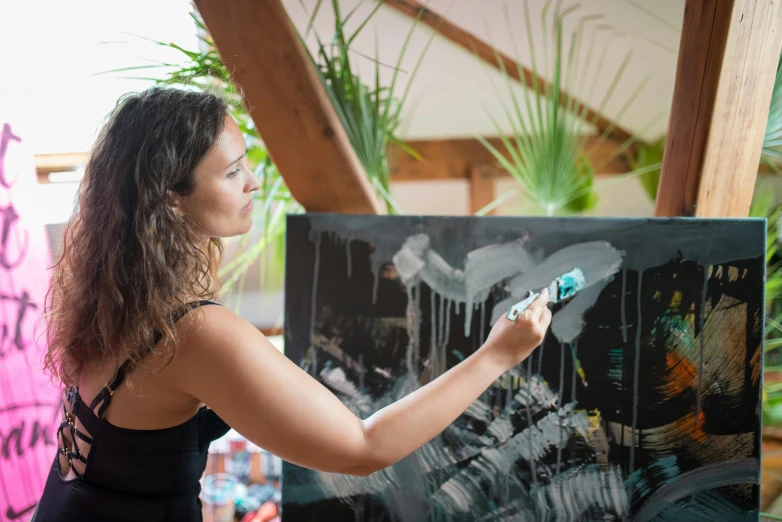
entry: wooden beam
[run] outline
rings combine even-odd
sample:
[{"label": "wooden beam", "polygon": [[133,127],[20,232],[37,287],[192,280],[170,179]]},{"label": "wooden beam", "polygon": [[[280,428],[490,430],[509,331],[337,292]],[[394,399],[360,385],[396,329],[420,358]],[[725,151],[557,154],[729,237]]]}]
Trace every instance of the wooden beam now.
[{"label": "wooden beam", "polygon": [[61,172],[74,171],[86,165],[89,155],[88,153],[57,153],[53,154],[38,154],[34,156],[34,160],[39,184],[45,184],[49,183],[49,175],[53,172]]},{"label": "wooden beam", "polygon": [[280,0],[196,0],[196,5],[228,70],[233,71],[234,80],[245,93],[245,104],[263,139],[268,150],[295,199],[311,212],[367,213],[378,214],[385,212],[356,154],[302,43]]},{"label": "wooden beam", "polygon": [[[470,214],[473,215],[494,201],[496,197],[495,192],[495,186],[498,169],[484,165],[481,165],[470,168],[470,179],[469,177],[470,187],[469,193],[470,199]],[[492,215],[496,212],[492,211],[487,214]]]},{"label": "wooden beam", "polygon": [[656,207],[656,216],[743,217],[748,215],[754,189],[776,70],[782,44],[782,0],[722,0],[716,1],[686,0],[672,107]]},{"label": "wooden beam", "polygon": [[[475,54],[482,60],[499,70],[502,64],[510,77],[530,88],[534,88],[534,73],[505,54],[498,51],[490,45],[447,19],[428,8],[416,0],[381,0],[387,5],[408,16],[414,18],[421,16],[420,20],[454,43]],[[560,105],[569,106],[572,102],[574,112],[587,114],[585,119],[593,124],[601,133],[610,129],[608,135],[616,140],[625,141],[632,138],[632,133],[585,104],[562,91],[559,100]],[[548,82],[538,76],[538,83],[544,91],[549,88]]]},{"label": "wooden beam", "polygon": [[[399,148],[392,145],[389,150],[389,160],[391,164],[391,182],[445,179],[470,179],[471,175],[470,169],[475,166],[488,165],[497,165],[497,160],[477,139],[445,139],[443,140],[408,140],[404,142],[421,155],[422,160],[416,160]],[[609,157],[622,144],[613,138],[601,141],[596,137],[591,136],[584,139],[584,148],[589,154],[593,164],[607,163],[597,174],[618,174],[630,172],[630,167],[621,153],[614,158]],[[490,136],[487,141],[505,154],[505,149],[500,138]]]},{"label": "wooden beam", "polygon": [[65,171],[69,170],[73,170],[86,164],[89,157],[89,153],[64,153],[60,154],[38,154],[34,156],[35,166],[38,171],[43,171],[52,172],[61,170]]}]

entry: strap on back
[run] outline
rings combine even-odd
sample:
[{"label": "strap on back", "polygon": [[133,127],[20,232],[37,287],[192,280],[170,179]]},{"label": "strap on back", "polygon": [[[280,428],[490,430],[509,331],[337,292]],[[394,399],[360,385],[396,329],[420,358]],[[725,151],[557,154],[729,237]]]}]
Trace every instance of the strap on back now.
[{"label": "strap on back", "polygon": [[[123,383],[127,376],[131,361],[128,359],[120,366],[114,376],[102,389],[96,396],[90,405],[90,409],[94,411],[96,407],[100,404],[100,408],[97,413],[98,417],[103,418],[110,402],[110,399],[114,391]],[[206,305],[218,305],[220,304],[207,300],[201,300],[188,303],[183,307],[176,310],[172,315],[173,324],[178,321],[191,310]],[[162,339],[163,335],[159,330],[154,330],[152,342],[150,345],[150,350]]]}]

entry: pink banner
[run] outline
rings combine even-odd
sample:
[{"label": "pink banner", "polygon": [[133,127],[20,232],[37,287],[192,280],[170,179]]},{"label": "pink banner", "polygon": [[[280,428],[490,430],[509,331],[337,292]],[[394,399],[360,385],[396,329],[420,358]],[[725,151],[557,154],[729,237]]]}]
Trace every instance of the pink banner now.
[{"label": "pink banner", "polygon": [[39,498],[56,453],[56,431],[59,420],[59,390],[41,370],[45,341],[45,325],[39,323],[48,280],[48,267],[51,257],[45,227],[39,219],[42,209],[36,194],[37,178],[32,154],[10,123],[0,119],[0,522],[28,520]]}]

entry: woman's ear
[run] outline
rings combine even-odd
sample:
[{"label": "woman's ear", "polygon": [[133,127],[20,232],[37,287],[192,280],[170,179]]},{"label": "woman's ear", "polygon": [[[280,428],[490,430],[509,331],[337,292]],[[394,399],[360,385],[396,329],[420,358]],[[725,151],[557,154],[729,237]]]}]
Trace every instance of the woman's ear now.
[{"label": "woman's ear", "polygon": [[184,213],[182,206],[183,206],[183,200],[181,196],[170,190],[167,190],[167,202],[169,206],[176,215],[181,217]]}]

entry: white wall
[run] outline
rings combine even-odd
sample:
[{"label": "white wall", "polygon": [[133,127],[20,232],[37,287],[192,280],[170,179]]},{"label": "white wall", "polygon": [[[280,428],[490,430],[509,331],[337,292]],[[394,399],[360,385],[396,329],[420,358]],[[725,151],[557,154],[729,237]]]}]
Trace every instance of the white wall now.
[{"label": "white wall", "polygon": [[[465,215],[469,213],[469,185],[467,180],[437,180],[439,181],[399,182],[392,185],[391,194],[398,206],[407,214],[440,215]],[[595,181],[599,198],[597,207],[589,214],[601,216],[652,216],[654,212],[654,205],[637,179],[627,179],[619,181],[617,177],[612,175],[596,176]],[[496,210],[498,215],[530,215],[540,213],[524,202],[524,196],[517,183],[511,177],[499,179],[495,183],[495,197],[508,193],[520,191],[518,195]]]},{"label": "white wall", "polygon": [[[572,72],[566,82],[567,90],[594,107],[600,107],[616,71],[628,52],[632,53],[625,72],[603,112],[650,141],[665,132],[672,95],[685,0],[628,1],[624,0],[564,0],[563,11],[574,5],[580,6],[564,19],[563,48],[567,51],[574,30],[585,16],[601,16],[585,24],[581,50],[580,69]],[[496,135],[496,130],[488,114],[495,115],[506,132],[510,127],[501,117],[506,89],[503,77],[469,52],[439,35],[432,42],[415,77],[402,116],[403,122],[402,135],[408,139],[422,138],[471,137],[475,134]],[[549,44],[548,59],[544,53],[544,42],[551,41],[551,31],[544,35],[540,19],[546,0],[529,0],[532,31],[527,31],[523,0],[428,0],[426,6],[528,67],[532,66],[532,53],[528,37],[530,33],[542,77],[551,79],[552,48]],[[353,42],[354,61],[365,82],[374,85],[374,58],[380,59],[382,85],[388,85],[404,41],[413,25],[412,19],[387,6],[383,6]],[[297,30],[304,33],[317,3],[322,4],[312,26],[323,41],[328,41],[334,30],[331,2],[315,0],[282,0]],[[409,81],[419,56],[423,54],[433,31],[421,23],[413,33],[400,67],[402,71],[395,94],[401,96]],[[343,16],[357,7],[345,30],[351,34],[376,6],[375,1],[340,0]],[[639,96],[626,111],[622,108],[647,75],[648,79]],[[314,33],[305,40],[314,53],[317,47]],[[603,67],[599,69],[600,55],[607,48]],[[595,44],[588,63],[589,47],[593,35]],[[552,1],[550,14],[559,1]],[[498,94],[492,82],[500,88]]]}]

